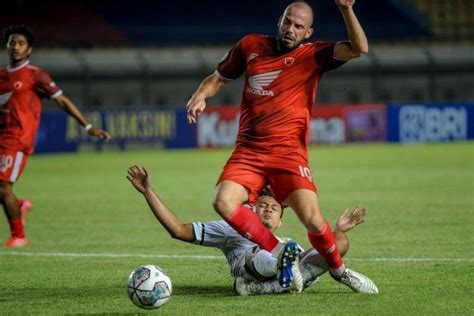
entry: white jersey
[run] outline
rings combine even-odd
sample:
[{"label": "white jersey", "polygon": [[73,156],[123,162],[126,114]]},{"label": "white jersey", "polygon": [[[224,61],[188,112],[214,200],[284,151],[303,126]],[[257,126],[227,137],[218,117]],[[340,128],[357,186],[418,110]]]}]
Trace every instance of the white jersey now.
[{"label": "white jersey", "polygon": [[224,220],[220,220],[218,221],[213,221],[205,223],[195,222],[193,224],[195,239],[194,244],[210,247],[219,248],[225,256],[231,269],[231,274],[234,278],[240,274],[241,266],[241,259],[247,250],[258,245],[243,237],[237,232]]}]

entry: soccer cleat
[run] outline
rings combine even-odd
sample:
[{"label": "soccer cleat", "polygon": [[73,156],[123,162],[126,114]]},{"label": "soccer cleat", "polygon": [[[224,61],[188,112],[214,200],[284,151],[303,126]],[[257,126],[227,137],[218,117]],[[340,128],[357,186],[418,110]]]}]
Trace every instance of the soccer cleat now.
[{"label": "soccer cleat", "polygon": [[22,238],[11,236],[4,244],[5,247],[26,247],[28,244],[29,243],[26,237]]},{"label": "soccer cleat", "polygon": [[299,258],[297,257],[295,261],[294,261],[292,265],[293,283],[293,288],[298,292],[296,293],[300,293],[303,291],[304,287],[304,279],[299,267]]},{"label": "soccer cleat", "polygon": [[24,226],[26,218],[28,214],[31,211],[32,207],[32,202],[29,200],[19,200],[19,204],[21,213],[21,218]]},{"label": "soccer cleat", "polygon": [[293,263],[298,260],[299,254],[300,254],[300,250],[296,242],[292,241],[288,241],[284,246],[279,256],[278,261],[278,269],[277,278],[279,283],[281,287],[286,288],[290,287],[293,282],[294,277],[293,274]]},{"label": "soccer cleat", "polygon": [[378,294],[379,292],[377,287],[373,281],[366,276],[362,274],[352,270],[348,268],[346,268],[343,273],[340,279],[334,278],[339,282],[349,287],[355,292],[359,293],[374,294]]}]

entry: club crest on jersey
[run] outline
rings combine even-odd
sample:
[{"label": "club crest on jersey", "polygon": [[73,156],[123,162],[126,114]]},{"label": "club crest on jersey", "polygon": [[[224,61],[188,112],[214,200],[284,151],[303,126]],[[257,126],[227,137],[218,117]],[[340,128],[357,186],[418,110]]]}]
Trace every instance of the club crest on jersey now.
[{"label": "club crest on jersey", "polygon": [[251,76],[248,79],[249,86],[246,90],[247,94],[248,93],[264,96],[274,96],[274,92],[271,90],[266,90],[262,88],[270,85],[280,74],[281,70],[276,71],[268,72]]},{"label": "club crest on jersey", "polygon": [[13,85],[14,89],[17,90],[21,88],[23,84],[21,81],[15,81]]},{"label": "club crest on jersey", "polygon": [[284,63],[286,66],[290,66],[294,63],[295,59],[294,57],[286,57],[285,56]]}]

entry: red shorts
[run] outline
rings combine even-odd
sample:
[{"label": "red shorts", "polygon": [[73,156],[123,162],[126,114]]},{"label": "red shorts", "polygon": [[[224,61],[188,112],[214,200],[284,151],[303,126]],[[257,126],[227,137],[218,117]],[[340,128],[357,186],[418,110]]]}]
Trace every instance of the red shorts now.
[{"label": "red shorts", "polygon": [[256,153],[247,149],[236,149],[227,162],[218,180],[219,183],[225,180],[229,180],[240,184],[246,188],[249,192],[249,202],[254,203],[258,197],[263,187],[269,184],[271,187],[275,198],[279,203],[283,203],[289,195],[289,194],[298,189],[307,189],[316,192],[318,192],[313,182],[307,160],[299,155],[272,156],[267,154]]},{"label": "red shorts", "polygon": [[5,182],[15,183],[22,173],[26,165],[28,159],[28,155],[20,151],[15,150],[6,148],[0,148],[0,180],[7,181]]}]

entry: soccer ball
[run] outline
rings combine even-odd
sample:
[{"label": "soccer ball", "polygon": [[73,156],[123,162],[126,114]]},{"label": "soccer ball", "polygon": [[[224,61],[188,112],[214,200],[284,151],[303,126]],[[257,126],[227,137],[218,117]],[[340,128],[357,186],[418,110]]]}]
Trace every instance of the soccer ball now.
[{"label": "soccer ball", "polygon": [[133,303],[137,306],[144,309],[156,309],[164,305],[170,298],[172,291],[172,284],[170,279],[162,269],[155,265],[145,265],[139,267],[132,271],[128,279],[128,284],[127,288],[128,296]]}]

